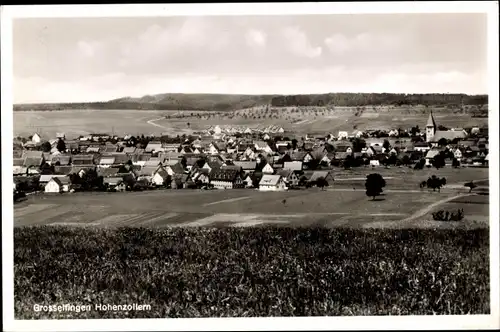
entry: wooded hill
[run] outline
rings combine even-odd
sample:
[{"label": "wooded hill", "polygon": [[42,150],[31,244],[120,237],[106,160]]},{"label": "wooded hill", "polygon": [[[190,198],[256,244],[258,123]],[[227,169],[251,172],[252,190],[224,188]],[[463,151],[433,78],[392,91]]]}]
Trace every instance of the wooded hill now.
[{"label": "wooded hill", "polygon": [[442,94],[410,94],[370,93],[329,93],[327,94],[281,95],[243,95],[221,94],[167,94],[147,95],[140,98],[127,97],[101,102],[62,103],[26,104],[14,104],[14,111],[38,110],[43,111],[75,109],[127,109],[160,110],[184,110],[229,111],[266,105],[275,107],[312,106],[329,106],[352,107],[392,105],[398,106],[409,105],[444,106],[476,105],[481,106],[488,104],[488,95]]}]

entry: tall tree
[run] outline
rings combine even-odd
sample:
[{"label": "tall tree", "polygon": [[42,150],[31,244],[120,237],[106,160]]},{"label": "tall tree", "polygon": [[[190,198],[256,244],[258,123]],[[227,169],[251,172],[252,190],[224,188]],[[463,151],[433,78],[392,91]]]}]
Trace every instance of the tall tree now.
[{"label": "tall tree", "polygon": [[65,152],[66,150],[66,146],[65,141],[61,138],[60,137],[57,143],[57,146],[56,147],[59,152]]},{"label": "tall tree", "polygon": [[385,181],[381,175],[377,173],[373,173],[368,175],[365,183],[366,192],[366,196],[373,197],[373,200],[375,200],[375,197],[380,195],[383,191],[383,189],[386,185]]}]

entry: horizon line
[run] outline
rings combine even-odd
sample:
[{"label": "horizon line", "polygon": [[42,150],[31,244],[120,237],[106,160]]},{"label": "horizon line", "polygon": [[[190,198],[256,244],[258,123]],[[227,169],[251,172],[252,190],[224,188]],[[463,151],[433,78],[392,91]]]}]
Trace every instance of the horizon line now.
[{"label": "horizon line", "polygon": [[105,103],[115,101],[120,99],[133,98],[140,99],[148,96],[167,95],[211,95],[215,96],[219,95],[234,96],[263,96],[261,97],[270,96],[295,96],[299,95],[304,96],[322,95],[335,94],[371,94],[380,95],[384,94],[395,95],[453,95],[476,96],[489,96],[488,93],[474,93],[476,94],[461,92],[434,92],[418,93],[410,92],[406,93],[398,92],[332,92],[310,93],[261,93],[263,94],[255,93],[216,93],[194,92],[168,92],[164,93],[145,94],[139,97],[125,96],[104,100],[80,101],[56,101],[34,102],[13,102],[13,105],[26,105],[49,104],[70,104],[93,103]]}]

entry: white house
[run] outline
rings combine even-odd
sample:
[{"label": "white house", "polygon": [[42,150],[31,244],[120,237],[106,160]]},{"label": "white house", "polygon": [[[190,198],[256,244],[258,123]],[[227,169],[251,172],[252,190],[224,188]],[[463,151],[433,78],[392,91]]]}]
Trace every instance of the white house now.
[{"label": "white house", "polygon": [[103,168],[107,168],[113,165],[115,161],[115,157],[111,157],[105,156],[100,159],[99,166]]},{"label": "white house", "polygon": [[454,153],[454,157],[457,159],[461,159],[463,156],[463,155],[460,149],[457,148],[453,153]]},{"label": "white house", "polygon": [[379,166],[380,166],[380,164],[379,160],[370,160],[370,166],[374,167]]},{"label": "white house", "polygon": [[349,135],[347,131],[339,131],[338,134],[338,140],[347,139],[348,139]]},{"label": "white house", "polygon": [[255,141],[254,144],[256,150],[259,151],[263,151],[267,153],[271,153],[274,151],[269,146],[267,142],[263,141]]},{"label": "white house", "polygon": [[278,134],[279,133],[284,133],[285,132],[284,128],[280,127],[277,129]]},{"label": "white house", "polygon": [[219,135],[222,134],[222,130],[219,125],[216,125],[213,129],[215,135]]},{"label": "white house", "polygon": [[397,129],[393,129],[389,131],[388,135],[392,137],[400,136],[399,135],[399,131]]},{"label": "white house", "polygon": [[252,134],[252,131],[248,126],[244,131],[245,134]]},{"label": "white house", "polygon": [[169,175],[167,171],[163,169],[161,169],[154,173],[154,174],[152,178],[152,183],[157,186],[161,186],[165,185]]},{"label": "white house", "polygon": [[41,142],[41,138],[38,133],[34,133],[36,134],[33,134],[32,139],[31,139],[33,143],[37,144]]},{"label": "white house", "polygon": [[288,189],[284,180],[282,176],[280,175],[276,175],[264,174],[261,179],[259,183],[259,190],[262,191],[283,191]]},{"label": "white house", "polygon": [[265,163],[267,164],[263,167],[262,172],[262,173],[267,174],[272,174],[274,173],[274,169],[273,168],[269,163]]},{"label": "white house", "polygon": [[219,153],[218,149],[217,148],[214,143],[210,143],[209,148],[209,149],[208,153],[214,155]]},{"label": "white house", "polygon": [[264,141],[265,139],[266,141],[270,139],[272,137],[270,135],[266,133],[263,137]]},{"label": "white house", "polygon": [[68,192],[70,189],[70,182],[69,177],[65,176],[67,177],[55,177],[51,178],[47,184],[45,186],[44,191],[47,193],[55,193]]}]

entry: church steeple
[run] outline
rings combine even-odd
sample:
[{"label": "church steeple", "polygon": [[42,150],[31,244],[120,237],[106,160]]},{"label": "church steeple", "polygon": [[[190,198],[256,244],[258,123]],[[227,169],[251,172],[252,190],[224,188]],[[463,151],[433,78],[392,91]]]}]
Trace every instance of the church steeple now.
[{"label": "church steeple", "polygon": [[428,119],[426,127],[432,127],[436,128],[436,124],[433,116],[432,111],[431,112]]},{"label": "church steeple", "polygon": [[426,126],[426,141],[428,142],[432,142],[436,131],[436,123],[433,116],[432,112],[431,110]]}]

